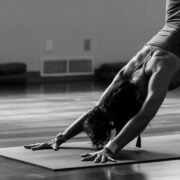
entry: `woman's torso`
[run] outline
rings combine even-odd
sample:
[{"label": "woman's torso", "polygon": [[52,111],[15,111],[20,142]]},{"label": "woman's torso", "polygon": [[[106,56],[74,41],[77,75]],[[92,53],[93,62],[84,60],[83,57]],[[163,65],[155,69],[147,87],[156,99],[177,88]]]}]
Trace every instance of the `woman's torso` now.
[{"label": "woman's torso", "polygon": [[162,61],[164,61],[169,58],[172,59],[172,62],[177,65],[176,66],[175,71],[169,84],[169,89],[167,90],[172,90],[180,86],[180,58],[174,54],[170,52],[168,52],[159,48],[151,46],[145,46],[142,50],[138,52],[128,64],[123,68],[121,73],[123,78],[128,79],[132,82],[139,86],[141,95],[144,97],[147,95],[147,92],[149,80],[152,74],[151,68],[152,66],[152,59],[157,57],[157,58],[161,57]]}]

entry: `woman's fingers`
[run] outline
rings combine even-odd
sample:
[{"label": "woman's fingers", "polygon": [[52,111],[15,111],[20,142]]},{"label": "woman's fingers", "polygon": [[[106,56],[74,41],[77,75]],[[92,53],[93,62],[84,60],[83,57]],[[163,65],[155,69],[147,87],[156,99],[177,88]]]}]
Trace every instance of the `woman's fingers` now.
[{"label": "woman's fingers", "polygon": [[31,148],[33,150],[39,150],[48,149],[52,149],[52,148],[51,144],[46,143],[42,143],[36,146]]},{"label": "woman's fingers", "polygon": [[81,157],[87,157],[93,154],[87,153],[83,154],[81,154]]},{"label": "woman's fingers", "polygon": [[94,162],[97,163],[101,162],[102,155],[100,154],[98,154],[95,159]]},{"label": "woman's fingers", "polygon": [[98,162],[105,163],[108,161],[116,162],[116,160],[107,155],[103,154],[105,155],[99,155],[101,154],[97,155],[97,156],[94,161],[96,163],[100,163]]},{"label": "woman's fingers", "polygon": [[81,161],[93,161],[96,157],[96,155],[89,155],[89,156],[82,158]]},{"label": "woman's fingers", "polygon": [[37,150],[41,150],[42,149],[42,145],[38,145],[33,147],[30,149],[34,151]]},{"label": "woman's fingers", "polygon": [[90,153],[81,154],[82,159],[80,160],[85,161],[94,161],[96,163],[106,163],[107,161],[116,162],[116,160],[110,156],[110,155],[103,151],[100,152]]},{"label": "woman's fingers", "polygon": [[39,145],[41,143],[33,143],[35,144],[25,145],[24,144],[24,148],[29,149],[33,148],[34,147]]},{"label": "woman's fingers", "polygon": [[54,139],[41,143],[37,143],[26,145],[24,145],[24,148],[29,149],[35,150],[48,149],[52,149],[52,146],[55,141]]},{"label": "woman's fingers", "polygon": [[103,157],[102,155],[101,162],[104,163],[108,161],[108,157],[104,155]]},{"label": "woman's fingers", "polygon": [[108,160],[114,162],[115,162],[117,161],[113,158],[109,156],[108,155]]},{"label": "woman's fingers", "polygon": [[34,151],[35,150],[40,150],[44,148],[44,145],[43,144],[39,144],[39,145],[33,147],[30,149]]},{"label": "woman's fingers", "polygon": [[84,157],[80,160],[85,161],[94,161],[96,163],[101,163],[99,162],[103,163],[106,163],[107,161],[116,162],[116,160],[106,155],[99,154],[97,155],[89,155],[85,154],[85,156],[83,155],[80,157]]}]

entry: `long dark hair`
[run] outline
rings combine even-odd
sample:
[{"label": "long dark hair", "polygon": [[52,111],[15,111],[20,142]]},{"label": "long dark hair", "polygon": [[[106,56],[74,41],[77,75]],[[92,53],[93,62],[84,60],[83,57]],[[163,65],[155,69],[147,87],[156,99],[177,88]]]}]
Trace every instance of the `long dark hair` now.
[{"label": "long dark hair", "polygon": [[90,139],[91,139],[92,145],[96,147],[96,148],[100,148],[104,146],[110,139],[111,135],[111,130],[113,129],[113,125],[111,120],[109,118],[106,113],[105,113],[97,106],[92,109],[84,122],[84,129]]},{"label": "long dark hair", "polygon": [[101,101],[99,105],[94,107],[90,112],[86,119],[84,123],[84,129],[87,134],[91,140],[93,145],[93,146],[98,147],[96,148],[102,147],[110,140],[111,136],[112,129],[115,129],[117,134],[120,131],[128,121],[140,110],[142,103],[143,102],[140,103],[137,98],[137,90],[138,90],[137,86],[129,81],[124,81],[115,86],[112,87]]}]

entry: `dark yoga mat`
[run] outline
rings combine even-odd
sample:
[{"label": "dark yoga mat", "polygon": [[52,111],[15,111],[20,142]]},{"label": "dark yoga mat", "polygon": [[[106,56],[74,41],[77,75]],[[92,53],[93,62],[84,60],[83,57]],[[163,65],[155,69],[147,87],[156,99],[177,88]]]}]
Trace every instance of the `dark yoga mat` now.
[{"label": "dark yoga mat", "polygon": [[96,151],[90,146],[92,145],[88,142],[84,142],[68,143],[64,144],[62,148],[58,151],[49,150],[33,151],[25,149],[22,147],[0,148],[0,156],[1,156],[31,164],[34,165],[39,166],[53,170],[62,170],[82,168],[93,167],[99,167],[103,166],[116,165],[134,163],[139,163],[170,160],[176,159],[180,159],[180,135],[170,135],[168,136],[163,136],[147,137],[143,138],[143,145],[142,149],[138,149],[134,147],[134,142],[130,143],[124,150],[120,151],[118,155],[118,159],[116,163],[109,162],[104,164],[100,163],[101,164],[96,164],[90,161],[88,162],[82,162],[80,159],[80,155],[83,153]]}]

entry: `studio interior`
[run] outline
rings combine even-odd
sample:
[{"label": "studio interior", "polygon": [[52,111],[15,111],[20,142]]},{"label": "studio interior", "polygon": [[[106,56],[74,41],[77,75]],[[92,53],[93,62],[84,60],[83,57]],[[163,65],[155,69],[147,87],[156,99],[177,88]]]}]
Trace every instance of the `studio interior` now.
[{"label": "studio interior", "polygon": [[[0,175],[0,180],[36,180],[44,179],[51,180],[55,179],[80,180],[134,180],[176,180],[180,178],[180,91],[179,87],[180,81],[180,24],[180,0],[60,0],[0,0]],[[82,152],[87,154],[81,157]]]}]

